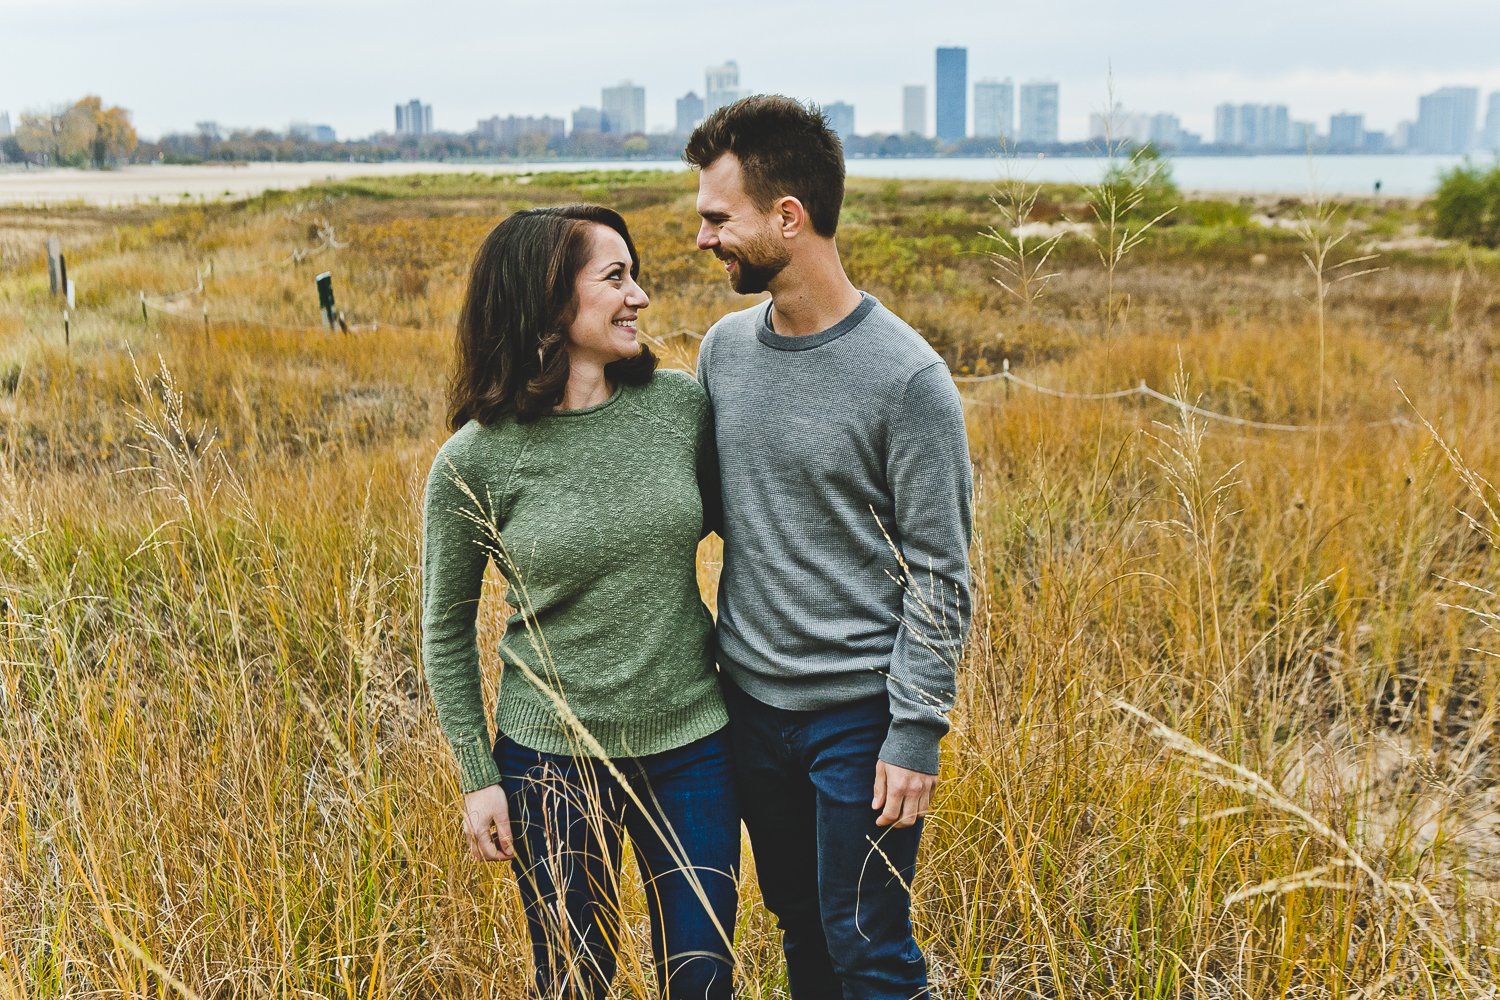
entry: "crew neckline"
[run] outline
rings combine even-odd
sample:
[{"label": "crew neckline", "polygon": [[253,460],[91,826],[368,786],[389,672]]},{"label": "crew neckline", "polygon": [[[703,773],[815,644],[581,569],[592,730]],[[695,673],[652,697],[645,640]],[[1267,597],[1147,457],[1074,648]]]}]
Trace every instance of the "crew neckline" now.
[{"label": "crew neckline", "polygon": [[625,382],[617,381],[614,391],[608,398],[598,403],[585,407],[573,409],[562,409],[554,408],[546,415],[550,417],[567,418],[588,416],[599,412],[613,405],[621,396],[625,386]]},{"label": "crew neckline", "polygon": [[757,326],[757,338],[763,344],[777,350],[793,351],[810,350],[834,341],[859,325],[879,302],[869,293],[861,291],[861,301],[849,314],[828,329],[804,336],[788,336],[776,333],[769,323],[773,302],[768,301],[760,314]]}]

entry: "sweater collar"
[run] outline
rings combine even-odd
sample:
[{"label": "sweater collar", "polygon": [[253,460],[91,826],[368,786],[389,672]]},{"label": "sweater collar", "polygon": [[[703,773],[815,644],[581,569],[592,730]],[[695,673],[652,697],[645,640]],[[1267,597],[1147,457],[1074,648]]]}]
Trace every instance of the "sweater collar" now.
[{"label": "sweater collar", "polygon": [[776,333],[770,325],[772,302],[767,302],[757,321],[757,338],[763,344],[776,350],[795,351],[809,350],[831,342],[856,328],[878,303],[874,297],[861,291],[861,301],[849,314],[832,326],[819,332],[803,336],[787,336]]}]

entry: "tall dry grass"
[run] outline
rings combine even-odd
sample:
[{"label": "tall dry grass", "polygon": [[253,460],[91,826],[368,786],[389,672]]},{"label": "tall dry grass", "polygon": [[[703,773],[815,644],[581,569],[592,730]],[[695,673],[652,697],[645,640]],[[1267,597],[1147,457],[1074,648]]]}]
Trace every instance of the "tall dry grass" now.
[{"label": "tall dry grass", "polygon": [[[1316,292],[1295,236],[1185,221],[1155,230],[1119,263],[1110,296],[1130,299],[1129,323],[1102,338],[1100,267],[1086,241],[1065,237],[1049,252],[1047,296],[1018,303],[991,280],[994,210],[982,185],[855,183],[840,236],[855,279],[919,326],[960,371],[995,371],[1006,356],[1033,381],[1074,392],[1148,384],[1242,419],[1327,425],[1322,434],[1263,432],[1208,421],[1144,399],[1102,402],[1048,398],[997,381],[965,387],[977,486],[976,621],[916,886],[916,923],[943,997],[1481,997],[1499,972],[1500,812],[1496,805],[1496,498],[1488,483],[1500,452],[1495,383],[1500,265],[1443,251],[1388,255],[1385,272]],[[65,222],[81,300],[67,348],[38,256],[9,255],[0,287],[0,742],[10,763],[0,789],[0,996],[523,997],[529,947],[507,870],[470,862],[460,834],[459,794],[416,659],[419,487],[441,436],[441,381],[469,252],[498,216],[521,205],[591,198],[623,205],[646,260],[647,326],[669,364],[692,367],[696,333],[739,301],[695,255],[688,178],[552,177],[374,182],[161,213],[5,213],[0,228],[21,242]],[[784,996],[776,935],[748,877],[737,942],[745,996]],[[640,890],[628,894],[620,996],[652,995]],[[351,324],[381,324],[346,336],[318,330],[310,279],[327,267]],[[480,613],[485,650],[504,620],[493,596]],[[1026,212],[1079,213],[1049,189]],[[1325,263],[1362,255],[1359,229]],[[704,548],[700,573],[711,594],[717,554]],[[140,312],[140,292],[173,311]]]}]

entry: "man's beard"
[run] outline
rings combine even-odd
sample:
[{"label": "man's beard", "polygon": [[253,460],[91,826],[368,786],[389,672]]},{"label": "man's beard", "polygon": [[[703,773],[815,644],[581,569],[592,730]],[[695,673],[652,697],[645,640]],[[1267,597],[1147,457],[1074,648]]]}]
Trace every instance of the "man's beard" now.
[{"label": "man's beard", "polygon": [[790,262],[791,254],[773,238],[761,237],[745,245],[740,252],[728,255],[736,265],[730,273],[731,285],[736,292],[743,294],[754,294],[767,291],[770,283]]}]

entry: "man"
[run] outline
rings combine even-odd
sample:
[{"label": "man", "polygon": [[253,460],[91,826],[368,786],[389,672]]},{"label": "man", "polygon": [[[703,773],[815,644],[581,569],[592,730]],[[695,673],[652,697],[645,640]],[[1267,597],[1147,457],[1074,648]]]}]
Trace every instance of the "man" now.
[{"label": "man", "polygon": [[725,552],[719,597],[719,660],[726,684],[737,787],[766,906],[779,921],[793,1000],[907,1000],[928,995],[926,963],[912,936],[909,892],[923,816],[929,811],[969,613],[970,468],[960,399],[942,360],[908,325],[848,280],[834,239],[844,190],[842,146],[822,115],[782,96],[754,96],[714,112],[691,136],[684,156],[699,172],[697,245],[720,259],[736,292],[771,292],[771,299],[718,321],[704,339],[698,370],[713,407],[722,478]]}]

